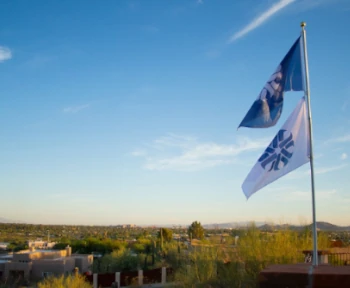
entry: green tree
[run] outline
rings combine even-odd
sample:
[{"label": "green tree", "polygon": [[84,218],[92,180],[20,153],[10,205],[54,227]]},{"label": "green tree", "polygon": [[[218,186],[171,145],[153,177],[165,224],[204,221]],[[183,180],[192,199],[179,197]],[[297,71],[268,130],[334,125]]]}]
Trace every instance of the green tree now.
[{"label": "green tree", "polygon": [[17,247],[16,244],[17,243],[11,243],[7,246],[7,250],[12,251]]},{"label": "green tree", "polygon": [[159,232],[158,230],[158,237],[161,241],[162,240],[161,237],[162,236],[164,242],[170,242],[172,239],[173,233],[171,229],[163,228],[161,228]]},{"label": "green tree", "polygon": [[195,221],[189,226],[188,230],[188,234],[190,238],[199,239],[203,239],[204,237],[204,229],[199,221]]},{"label": "green tree", "polygon": [[144,237],[148,237],[150,235],[149,232],[150,231],[144,230],[142,233],[143,238]]}]

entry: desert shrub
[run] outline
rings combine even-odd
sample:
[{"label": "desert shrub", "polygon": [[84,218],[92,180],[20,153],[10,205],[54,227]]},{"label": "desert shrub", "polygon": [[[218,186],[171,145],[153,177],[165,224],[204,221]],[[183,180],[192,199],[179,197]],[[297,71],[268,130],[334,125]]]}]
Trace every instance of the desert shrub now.
[{"label": "desert shrub", "polygon": [[51,277],[47,278],[42,281],[38,283],[38,288],[91,288],[92,286],[90,283],[86,282],[84,277],[79,275],[75,275],[73,276],[69,276]]}]

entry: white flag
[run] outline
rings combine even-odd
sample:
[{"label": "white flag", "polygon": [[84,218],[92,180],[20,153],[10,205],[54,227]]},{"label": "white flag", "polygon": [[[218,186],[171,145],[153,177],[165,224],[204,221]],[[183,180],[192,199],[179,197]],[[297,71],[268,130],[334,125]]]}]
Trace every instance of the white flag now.
[{"label": "white flag", "polygon": [[304,96],[298,104],[283,126],[266,149],[246,178],[242,185],[243,191],[247,198],[248,199],[252,194],[286,174],[310,161],[310,144],[306,105]]}]

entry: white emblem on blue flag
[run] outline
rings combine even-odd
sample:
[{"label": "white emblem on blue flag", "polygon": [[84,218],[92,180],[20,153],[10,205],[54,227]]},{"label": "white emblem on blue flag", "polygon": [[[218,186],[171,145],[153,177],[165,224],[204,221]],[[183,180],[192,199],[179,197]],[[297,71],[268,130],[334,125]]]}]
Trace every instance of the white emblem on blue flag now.
[{"label": "white emblem on blue flag", "polygon": [[284,92],[287,91],[303,91],[300,45],[300,38],[298,38],[275,71],[267,82],[257,98],[239,126],[240,127],[263,128],[270,127],[276,124],[282,112]]},{"label": "white emblem on blue flag", "polygon": [[247,198],[247,199],[257,191],[286,174],[294,170],[309,161],[310,150],[309,133],[305,98],[303,97],[299,102],[297,106],[290,116],[261,156],[246,178],[242,186],[243,191]]}]

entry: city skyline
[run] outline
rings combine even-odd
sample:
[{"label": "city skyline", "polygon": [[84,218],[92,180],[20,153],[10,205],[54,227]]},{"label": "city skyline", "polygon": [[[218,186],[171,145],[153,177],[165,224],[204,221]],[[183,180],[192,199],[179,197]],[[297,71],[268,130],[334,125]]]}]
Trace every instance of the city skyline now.
[{"label": "city skyline", "polygon": [[272,73],[300,34],[300,21],[307,21],[307,31],[314,138],[316,197],[316,219],[338,225],[348,226],[350,197],[349,188],[350,99],[349,56],[350,41],[348,35],[350,3],[346,1],[312,0],[247,1],[236,3],[229,1],[194,0],[173,2],[113,1],[101,3],[93,1],[71,2],[53,1],[49,3],[42,1],[31,2],[13,1],[0,3],[0,73],[2,77],[0,88],[2,103],[0,107],[0,188],[2,196],[0,217],[27,223],[57,224],[108,225],[115,223],[134,223],[138,225],[180,225],[197,220],[204,224],[249,221],[298,224],[311,223],[311,191],[309,165],[305,165],[260,190],[247,201],[240,187],[248,173],[301,98],[302,92],[286,93],[281,119],[274,127],[263,129],[236,129]]}]

